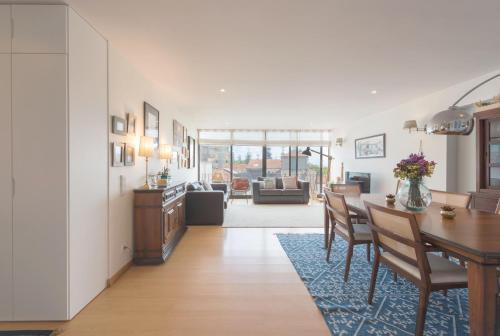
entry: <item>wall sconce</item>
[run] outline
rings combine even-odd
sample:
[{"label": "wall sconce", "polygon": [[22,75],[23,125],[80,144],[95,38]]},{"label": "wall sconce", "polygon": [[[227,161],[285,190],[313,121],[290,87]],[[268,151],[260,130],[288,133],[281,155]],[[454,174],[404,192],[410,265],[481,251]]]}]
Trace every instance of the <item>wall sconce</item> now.
[{"label": "wall sconce", "polygon": [[415,130],[417,132],[421,132],[425,131],[425,127],[423,128],[418,128],[416,120],[408,120],[404,122],[403,129],[408,129],[408,130],[410,134],[412,130]]},{"label": "wall sconce", "polygon": [[341,147],[342,147],[343,143],[343,138],[336,138],[335,145]]}]

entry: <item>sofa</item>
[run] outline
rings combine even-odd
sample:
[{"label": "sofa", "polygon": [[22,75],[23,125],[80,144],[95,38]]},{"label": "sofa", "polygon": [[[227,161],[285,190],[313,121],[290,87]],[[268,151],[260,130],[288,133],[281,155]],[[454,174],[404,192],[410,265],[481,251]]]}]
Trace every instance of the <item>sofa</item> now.
[{"label": "sofa", "polygon": [[214,183],[210,184],[212,190],[207,190],[201,182],[193,182],[187,184],[186,191],[186,224],[191,225],[222,225],[224,221],[224,211],[227,207],[228,203],[228,189],[226,184],[218,183]]},{"label": "sofa", "polygon": [[309,182],[298,180],[297,183],[297,189],[284,189],[282,178],[278,177],[276,179],[276,189],[264,189],[262,181],[265,179],[260,176],[257,180],[252,182],[252,196],[254,204],[305,204],[309,203]]}]

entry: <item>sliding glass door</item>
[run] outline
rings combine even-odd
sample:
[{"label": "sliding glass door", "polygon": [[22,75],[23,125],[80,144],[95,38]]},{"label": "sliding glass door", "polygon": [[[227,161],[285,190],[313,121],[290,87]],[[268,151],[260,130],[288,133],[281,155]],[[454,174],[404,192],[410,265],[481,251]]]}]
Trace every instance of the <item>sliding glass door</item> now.
[{"label": "sliding glass door", "polygon": [[245,177],[249,179],[249,181],[255,180],[262,175],[263,159],[262,161],[263,147],[259,146],[243,146],[233,145],[232,148],[232,159],[233,177]]},{"label": "sliding glass door", "polygon": [[265,175],[269,177],[274,177],[289,176],[291,167],[290,166],[289,154],[290,146],[266,146],[265,149],[266,156]]},{"label": "sliding glass door", "polygon": [[230,183],[231,179],[230,158],[230,146],[226,145],[200,145],[199,162],[199,181],[206,181],[210,183]]}]

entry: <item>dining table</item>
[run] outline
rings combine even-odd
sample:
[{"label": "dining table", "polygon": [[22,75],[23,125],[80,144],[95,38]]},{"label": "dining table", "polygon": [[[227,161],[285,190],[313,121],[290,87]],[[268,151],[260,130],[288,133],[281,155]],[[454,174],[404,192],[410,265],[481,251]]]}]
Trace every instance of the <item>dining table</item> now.
[{"label": "dining table", "polygon": [[[497,306],[498,299],[497,288],[498,284],[497,269],[500,265],[500,215],[473,209],[455,208],[456,216],[452,219],[443,218],[440,213],[440,207],[444,204],[432,203],[424,210],[417,212],[409,211],[397,202],[391,205],[387,203],[383,194],[361,194],[359,195],[345,195],[346,204],[349,210],[363,217],[367,218],[366,202],[393,209],[414,213],[424,242],[431,244],[438,249],[460,258],[466,261],[468,278],[469,320],[471,335],[480,336],[500,335],[500,310]],[[328,238],[330,219],[325,205],[324,223],[325,227],[325,242]]]}]

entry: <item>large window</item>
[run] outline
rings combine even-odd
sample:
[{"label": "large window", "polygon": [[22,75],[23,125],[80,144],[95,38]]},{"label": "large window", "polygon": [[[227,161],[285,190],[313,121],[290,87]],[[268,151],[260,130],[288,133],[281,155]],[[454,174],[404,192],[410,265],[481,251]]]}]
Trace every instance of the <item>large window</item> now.
[{"label": "large window", "polygon": [[263,151],[262,147],[254,146],[233,146],[233,177],[244,177],[248,178],[250,182],[254,180],[263,175],[262,168],[263,167],[262,160],[262,155]]},{"label": "large window", "polygon": [[202,145],[200,148],[199,164],[200,180],[209,182],[210,183],[229,183],[231,179],[230,160],[230,146],[220,145]]},{"label": "large window", "polygon": [[[322,186],[328,182],[328,158],[320,155],[319,153],[327,154],[331,139],[331,132],[327,130],[199,130],[199,142],[200,146],[199,167],[200,180],[229,183],[233,177],[245,177],[252,181],[261,176],[276,177],[291,175],[310,182],[311,195],[316,195],[322,191]],[[302,155],[307,146],[318,153],[313,152],[311,156]]]}]

